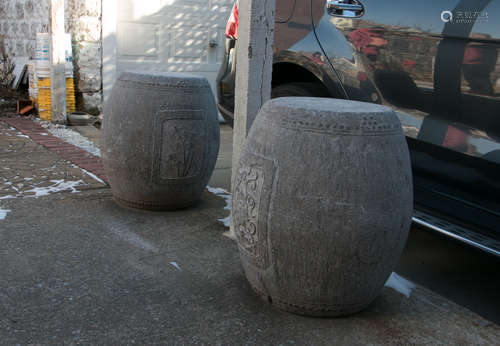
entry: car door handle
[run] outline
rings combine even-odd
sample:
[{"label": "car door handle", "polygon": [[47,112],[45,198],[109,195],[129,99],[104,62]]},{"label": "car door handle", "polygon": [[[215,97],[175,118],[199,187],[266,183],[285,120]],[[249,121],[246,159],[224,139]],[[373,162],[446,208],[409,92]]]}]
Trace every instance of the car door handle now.
[{"label": "car door handle", "polygon": [[364,8],[362,4],[358,1],[354,0],[327,0],[327,9],[329,14],[334,16],[345,17],[358,17],[362,16],[364,12]]}]

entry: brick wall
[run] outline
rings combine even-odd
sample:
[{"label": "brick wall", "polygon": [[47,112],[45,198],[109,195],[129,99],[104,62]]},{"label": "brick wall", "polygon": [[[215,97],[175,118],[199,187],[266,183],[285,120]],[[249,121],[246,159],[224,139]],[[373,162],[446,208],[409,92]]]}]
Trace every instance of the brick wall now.
[{"label": "brick wall", "polygon": [[35,53],[36,39],[36,32],[49,32],[49,0],[0,0],[0,35],[4,36],[4,41],[7,53],[12,57],[34,57]]},{"label": "brick wall", "polygon": [[[101,0],[66,0],[66,31],[72,33],[75,78],[78,108],[96,114],[100,113],[102,101],[102,88],[101,71],[102,67],[101,18]],[[6,50],[11,57],[23,57],[34,58],[36,45],[36,33],[49,31],[49,0],[0,0],[0,34],[4,39]]]}]

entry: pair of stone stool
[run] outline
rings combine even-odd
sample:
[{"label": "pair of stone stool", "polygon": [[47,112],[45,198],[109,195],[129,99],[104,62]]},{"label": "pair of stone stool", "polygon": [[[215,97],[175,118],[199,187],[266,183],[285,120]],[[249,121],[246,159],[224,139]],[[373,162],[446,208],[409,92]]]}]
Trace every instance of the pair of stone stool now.
[{"label": "pair of stone stool", "polygon": [[[412,178],[408,148],[397,116],[390,108],[366,103],[318,98],[278,98],[265,104],[253,124],[241,156],[233,183],[232,226],[236,234],[241,258],[248,281],[259,296],[283,309],[295,313],[317,316],[340,316],[360,311],[374,300],[399,260],[408,234],[413,208]],[[115,200],[124,206],[155,210],[173,210],[190,206],[201,197],[215,166],[219,145],[219,123],[213,95],[206,78],[185,74],[154,74],[126,72],[119,77],[105,108],[103,158],[106,172]]]}]

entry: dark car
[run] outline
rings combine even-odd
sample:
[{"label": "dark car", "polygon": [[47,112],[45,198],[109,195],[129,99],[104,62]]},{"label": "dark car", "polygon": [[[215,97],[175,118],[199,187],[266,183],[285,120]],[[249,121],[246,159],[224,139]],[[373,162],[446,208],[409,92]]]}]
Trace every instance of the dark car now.
[{"label": "dark car", "polygon": [[[400,118],[410,150],[414,177],[415,205],[414,221],[494,254],[500,257],[500,55],[500,1],[454,0],[449,1],[419,0],[384,1],[380,0],[345,1],[319,0],[276,0],[276,16],[272,87],[272,97],[289,96],[309,96],[328,97],[378,103],[392,107]],[[237,13],[228,22],[226,56],[217,79],[219,110],[228,122],[232,124],[234,104],[235,72]]]}]

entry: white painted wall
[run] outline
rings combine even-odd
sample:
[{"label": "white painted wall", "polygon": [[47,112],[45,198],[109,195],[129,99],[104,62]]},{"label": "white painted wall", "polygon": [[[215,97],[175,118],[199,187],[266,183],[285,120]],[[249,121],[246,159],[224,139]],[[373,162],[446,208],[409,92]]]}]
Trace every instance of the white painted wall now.
[{"label": "white painted wall", "polygon": [[[234,0],[103,0],[103,65],[104,98],[108,96],[115,78],[123,70],[136,70],[190,72],[206,76],[215,92],[215,80],[224,52],[224,30]],[[217,43],[215,47],[210,46],[211,41]]]}]

